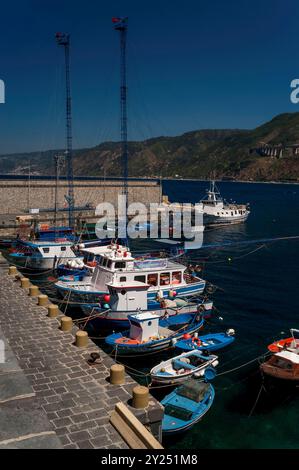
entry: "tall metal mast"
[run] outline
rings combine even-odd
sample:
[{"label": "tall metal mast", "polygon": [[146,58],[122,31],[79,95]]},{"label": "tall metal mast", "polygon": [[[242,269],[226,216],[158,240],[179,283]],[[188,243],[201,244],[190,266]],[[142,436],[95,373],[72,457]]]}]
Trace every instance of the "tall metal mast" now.
[{"label": "tall metal mast", "polygon": [[68,188],[68,194],[67,198],[69,210],[69,225],[72,229],[74,226],[74,205],[75,203],[74,198],[73,175],[73,162],[72,139],[72,118],[71,97],[70,74],[70,35],[65,33],[56,33],[56,40],[58,45],[64,47],[65,55],[65,68],[66,90],[66,156],[67,166]]},{"label": "tall metal mast", "polygon": [[[128,22],[128,17],[124,17],[120,18],[111,18],[114,25],[114,29],[120,33],[120,51],[121,55],[120,60],[120,70],[121,74],[120,95],[121,124],[121,139],[122,151],[121,160],[123,172],[123,193],[125,197],[126,202],[125,213],[125,219],[127,220],[128,192],[128,153],[127,130],[127,93],[126,70],[126,45]],[[127,227],[126,232],[125,238],[127,239]]]},{"label": "tall metal mast", "polygon": [[58,205],[58,188],[59,182],[60,170],[63,164],[64,158],[64,156],[60,155],[56,155],[54,156],[55,168],[55,176],[56,180],[55,189],[54,208],[54,222],[55,230],[57,225]]}]

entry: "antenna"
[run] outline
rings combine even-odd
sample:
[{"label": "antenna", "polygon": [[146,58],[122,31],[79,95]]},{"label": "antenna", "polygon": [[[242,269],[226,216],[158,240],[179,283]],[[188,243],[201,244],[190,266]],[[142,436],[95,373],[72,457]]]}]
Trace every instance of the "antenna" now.
[{"label": "antenna", "polygon": [[68,189],[68,198],[67,198],[69,210],[69,226],[73,229],[74,223],[74,206],[75,202],[74,199],[73,176],[73,167],[72,134],[72,120],[71,97],[70,74],[70,35],[65,33],[56,33],[56,40],[58,45],[64,47],[65,55],[65,68],[66,90],[66,155],[67,167]]},{"label": "antenna", "polygon": [[[121,68],[120,70],[121,74],[120,97],[121,123],[121,139],[122,151],[121,160],[123,172],[123,193],[125,197],[126,202],[125,211],[125,220],[127,221],[128,192],[128,153],[127,130],[127,94],[126,71],[126,44],[128,21],[128,17],[117,18],[113,17],[112,21],[115,30],[120,32],[120,42],[121,62],[120,64]],[[127,226],[125,232],[125,238],[127,242]]]}]

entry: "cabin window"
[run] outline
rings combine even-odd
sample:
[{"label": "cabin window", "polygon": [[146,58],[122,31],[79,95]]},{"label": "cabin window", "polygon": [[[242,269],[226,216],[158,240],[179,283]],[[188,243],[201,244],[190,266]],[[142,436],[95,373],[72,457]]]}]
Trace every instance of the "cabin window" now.
[{"label": "cabin window", "polygon": [[148,324],[148,326],[151,326],[152,325],[152,321],[149,321]]},{"label": "cabin window", "polygon": [[66,251],[66,247],[61,247],[61,251]]},{"label": "cabin window", "polygon": [[109,260],[108,261],[107,267],[110,268],[112,267],[112,262],[113,261]]},{"label": "cabin window", "polygon": [[146,283],[146,277],[144,276],[136,276],[135,275],[134,280],[139,282]]},{"label": "cabin window", "polygon": [[118,269],[122,269],[126,267],[126,263],[124,262],[115,262],[115,268]]},{"label": "cabin window", "polygon": [[160,285],[169,285],[170,283],[170,273],[161,273],[160,276]]},{"label": "cabin window", "polygon": [[49,248],[44,248],[42,249],[44,253],[49,253]]},{"label": "cabin window", "polygon": [[234,214],[232,211],[231,213],[232,217]]},{"label": "cabin window", "polygon": [[148,284],[152,286],[157,286],[158,282],[158,274],[156,273],[152,273],[154,274],[149,274],[148,277]]},{"label": "cabin window", "polygon": [[122,276],[121,278],[120,276],[120,282],[126,282],[126,276]]},{"label": "cabin window", "polygon": [[178,284],[182,282],[182,273],[181,271],[177,271],[172,273],[172,284]]},{"label": "cabin window", "polygon": [[121,290],[121,295],[125,295],[126,294],[126,290],[122,289],[124,290]]}]

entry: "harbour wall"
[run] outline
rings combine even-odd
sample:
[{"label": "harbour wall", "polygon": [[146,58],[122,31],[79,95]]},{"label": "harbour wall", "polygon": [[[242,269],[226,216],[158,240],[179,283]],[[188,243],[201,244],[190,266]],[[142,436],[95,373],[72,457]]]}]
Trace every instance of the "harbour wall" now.
[{"label": "harbour wall", "polygon": [[[15,180],[7,179],[0,180],[0,214],[17,214],[28,213],[29,208],[40,209],[53,209],[55,198],[55,182],[53,179],[45,180],[33,180],[29,182],[27,178]],[[123,184],[121,180],[100,180],[81,179],[74,181],[75,206],[84,207],[88,203],[94,207],[105,201],[111,203],[116,207],[118,195],[122,192]],[[133,180],[128,182],[129,203],[134,202],[141,202],[147,206],[150,202],[155,203],[159,203],[161,195],[161,187],[158,180]],[[68,188],[67,181],[60,181],[58,188],[58,205],[60,209],[68,206],[64,196],[68,193]]]}]

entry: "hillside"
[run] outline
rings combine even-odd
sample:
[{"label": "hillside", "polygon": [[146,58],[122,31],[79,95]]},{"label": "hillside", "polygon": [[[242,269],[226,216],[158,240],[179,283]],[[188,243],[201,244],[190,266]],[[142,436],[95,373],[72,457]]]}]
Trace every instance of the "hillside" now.
[{"label": "hillside", "polygon": [[[212,172],[219,178],[233,178],[243,180],[295,180],[299,180],[299,156],[292,156],[290,152],[285,152],[281,159],[260,156],[254,153],[250,154],[248,149],[258,146],[260,142],[285,145],[299,143],[299,113],[285,113],[277,116],[270,121],[252,130],[225,129],[192,131],[176,137],[159,137],[140,142],[129,142],[129,176],[158,176],[169,177],[177,175],[185,177],[209,178]],[[103,176],[121,176],[120,155],[120,144],[116,142],[107,142],[90,149],[76,150],[74,154],[74,169],[76,175]],[[28,173],[28,160],[30,160],[32,174],[54,174],[53,155],[58,152],[53,150],[41,153],[5,155],[0,155],[0,173]]]}]

